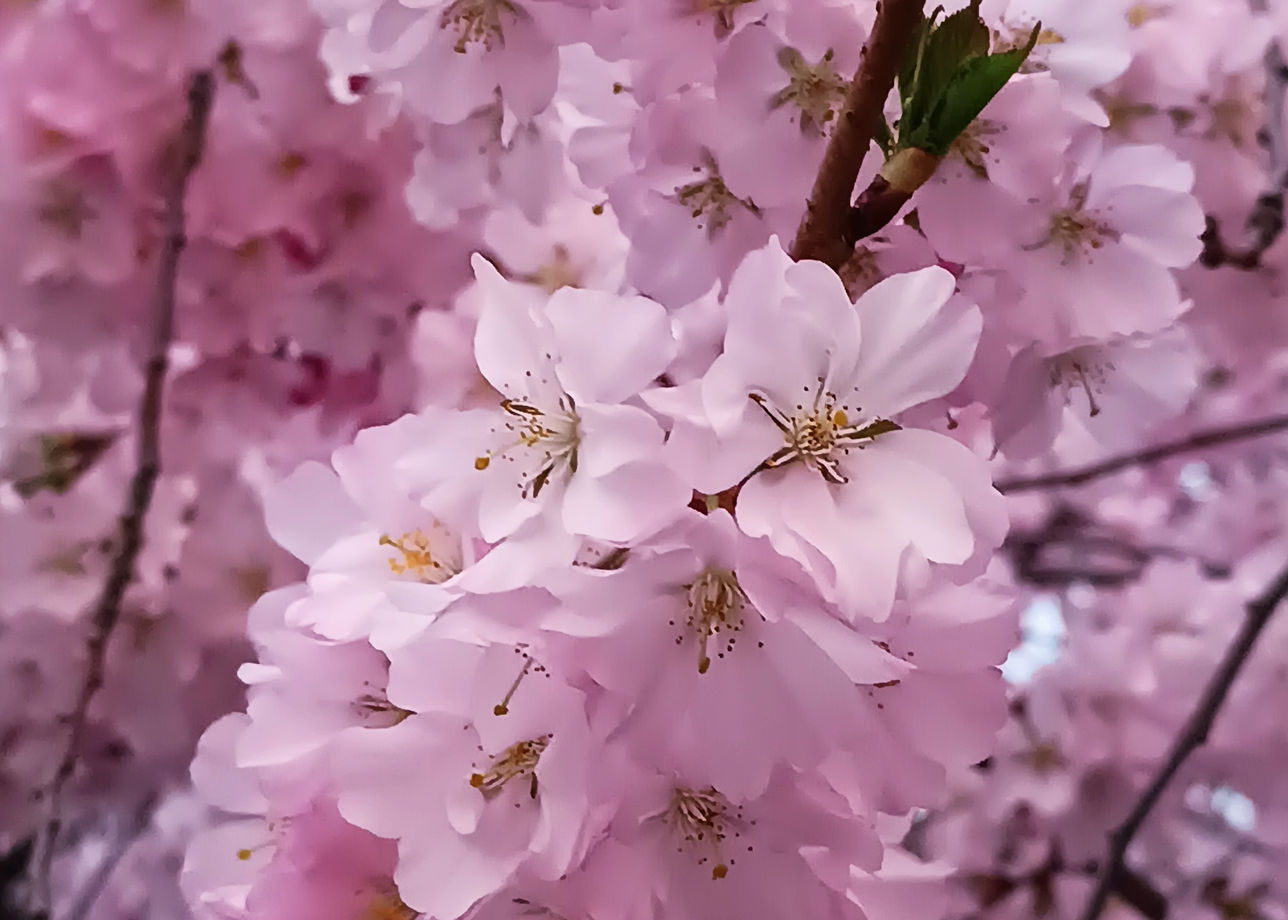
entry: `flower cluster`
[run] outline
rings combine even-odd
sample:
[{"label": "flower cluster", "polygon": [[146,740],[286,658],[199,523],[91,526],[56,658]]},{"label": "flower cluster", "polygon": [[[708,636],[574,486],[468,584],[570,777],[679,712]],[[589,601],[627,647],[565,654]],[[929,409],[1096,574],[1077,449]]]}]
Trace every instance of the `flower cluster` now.
[{"label": "flower cluster", "polygon": [[[213,725],[193,775],[214,802],[249,782],[259,792],[249,818],[214,830],[189,858],[188,883],[203,911],[269,916],[270,880],[304,870],[320,841],[307,812],[396,843],[378,860],[344,865],[345,878],[374,905],[393,897],[407,912],[451,920],[471,912],[546,910],[565,916],[701,916],[713,912],[787,916],[806,904],[831,916],[860,916],[855,884],[905,883],[881,858],[915,806],[939,795],[947,772],[983,758],[1006,714],[999,664],[1015,640],[1014,606],[974,585],[1006,530],[1005,510],[980,457],[947,435],[900,421],[908,411],[955,388],[969,366],[981,319],[941,267],[889,278],[852,304],[839,277],[820,262],[792,262],[774,239],[742,261],[724,296],[703,306],[724,329],[722,343],[687,346],[666,308],[645,297],[510,281],[476,256],[476,364],[496,394],[492,407],[428,410],[364,432],[327,465],[305,464],[268,495],[272,535],[310,568],[305,583],[265,595],[250,615],[260,663],[242,670],[250,689],[247,710]],[[762,331],[780,329],[771,363]],[[222,846],[220,876],[203,855]]]},{"label": "flower cluster", "polygon": [[[210,68],[218,85],[203,157],[191,180],[161,438],[161,477],[62,807],[53,920],[174,920],[183,899],[198,920],[592,920],[1078,916],[1113,828],[1148,781],[1237,628],[1236,611],[1271,579],[1286,550],[1282,449],[1268,434],[1288,428],[1282,206],[1288,147],[1284,126],[1285,0],[948,0],[913,36],[858,176],[853,221],[913,154],[919,176],[837,267],[789,255],[836,136],[882,4],[857,0],[0,0],[0,285],[0,697],[27,701],[0,714],[0,914],[43,807],[95,640],[88,612],[113,563],[113,524],[131,480],[148,302],[163,252],[162,195],[189,71]],[[1283,779],[1263,766],[1283,757],[1281,623],[1243,673],[1225,715],[1133,846],[1114,902],[1146,916],[1271,920],[1284,912]],[[919,92],[951,76],[956,49],[978,70],[1009,56],[1018,68],[962,131],[930,150],[909,147]],[[1183,446],[1109,465],[1119,478],[1058,472],[1173,438]],[[1191,438],[1195,431],[1270,418],[1241,433]],[[1065,632],[1054,651],[1034,635],[1055,620]]]}]

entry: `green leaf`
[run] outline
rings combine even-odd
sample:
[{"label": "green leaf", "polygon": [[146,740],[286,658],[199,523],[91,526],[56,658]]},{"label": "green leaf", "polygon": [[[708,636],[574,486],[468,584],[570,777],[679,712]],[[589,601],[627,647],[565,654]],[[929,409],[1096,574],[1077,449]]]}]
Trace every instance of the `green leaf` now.
[{"label": "green leaf", "polygon": [[927,39],[935,20],[942,11],[942,6],[934,10],[929,18],[922,16],[909,42],[907,51],[902,60],[897,78],[897,82],[902,110],[907,110],[916,91],[918,75]]},{"label": "green leaf", "polygon": [[915,89],[905,103],[902,115],[903,122],[912,130],[921,125],[957,72],[967,61],[985,56],[989,47],[990,33],[979,14],[981,0],[973,0],[970,4],[947,17],[929,33],[919,58]]},{"label": "green leaf", "polygon": [[1038,23],[1025,45],[1008,51],[967,60],[957,69],[926,117],[908,138],[900,137],[901,145],[917,147],[937,156],[945,155],[953,142],[972,122],[1019,69],[1036,43],[1041,27]]}]

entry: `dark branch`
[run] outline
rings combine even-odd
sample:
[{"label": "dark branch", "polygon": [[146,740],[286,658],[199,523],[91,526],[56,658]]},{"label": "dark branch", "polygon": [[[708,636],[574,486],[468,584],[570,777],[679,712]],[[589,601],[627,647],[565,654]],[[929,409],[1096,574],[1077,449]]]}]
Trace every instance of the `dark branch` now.
[{"label": "dark branch", "polygon": [[848,257],[854,245],[846,242],[852,196],[861,165],[874,137],[905,52],[922,17],[923,0],[880,0],[870,39],[862,52],[861,60],[834,128],[791,250],[793,259],[817,259],[837,269]]},{"label": "dark branch", "polygon": [[175,289],[179,257],[185,245],[184,204],[189,179],[201,159],[215,87],[211,72],[196,73],[188,84],[186,117],[165,176],[162,248],[150,314],[151,332],[143,393],[139,405],[135,468],[123,513],[119,518],[108,575],[90,615],[86,670],[74,709],[67,718],[68,736],[52,778],[44,791],[46,818],[36,837],[25,896],[31,917],[47,917],[52,906],[51,869],[62,819],[61,810],[63,790],[73,774],[88,719],[89,704],[104,681],[104,662],[109,639],[119,618],[125,590],[133,578],[136,559],[142,547],[144,523],[160,470],[160,425],[163,393],[174,323]]},{"label": "dark branch", "polygon": [[1276,608],[1288,593],[1288,567],[1285,567],[1263,593],[1248,603],[1245,619],[1240,630],[1202,694],[1195,709],[1174,741],[1164,761],[1126,818],[1109,836],[1108,854],[1097,879],[1097,884],[1082,913],[1080,920],[1097,920],[1113,890],[1121,885],[1121,880],[1126,873],[1125,856],[1131,841],[1187,757],[1205,742],[1216,717],[1231,687]]},{"label": "dark branch", "polygon": [[1134,467],[1150,465],[1175,456],[1223,444],[1288,430],[1288,416],[1277,416],[1251,423],[1201,432],[1184,439],[1160,445],[1135,453],[1123,455],[1076,469],[1027,478],[1019,478],[999,481],[994,485],[1000,492],[1009,493],[1064,486],[1075,486]]},{"label": "dark branch", "polygon": [[1152,558],[1151,551],[1137,546],[1113,528],[1102,525],[1072,508],[1058,506],[1040,528],[1028,531],[1014,530],[1006,539],[1002,549],[1011,559],[1016,579],[1027,584],[1044,587],[1063,587],[1075,582],[1082,582],[1099,587],[1118,587],[1137,579]]},{"label": "dark branch", "polygon": [[1077,582],[1107,588],[1120,587],[1138,579],[1152,560],[1158,558],[1190,560],[1200,566],[1205,577],[1212,579],[1229,579],[1231,572],[1228,563],[1203,557],[1188,549],[1163,544],[1140,545],[1120,529],[1103,524],[1072,507],[1057,504],[1040,527],[1029,529],[1014,528],[1003,543],[1002,552],[1010,558],[1016,579],[1027,584],[1048,588],[1066,587]]},{"label": "dark branch", "polygon": [[1285,191],[1288,187],[1288,135],[1285,131],[1284,107],[1288,81],[1288,70],[1277,42],[1271,41],[1265,56],[1266,87],[1264,94],[1265,122],[1260,135],[1261,142],[1268,149],[1269,167],[1265,188],[1256,200],[1245,223],[1243,244],[1241,248],[1230,248],[1222,241],[1216,221],[1209,216],[1202,238],[1203,248],[1199,261],[1206,267],[1229,266],[1247,270],[1259,267],[1262,254],[1279,238],[1285,226]]}]

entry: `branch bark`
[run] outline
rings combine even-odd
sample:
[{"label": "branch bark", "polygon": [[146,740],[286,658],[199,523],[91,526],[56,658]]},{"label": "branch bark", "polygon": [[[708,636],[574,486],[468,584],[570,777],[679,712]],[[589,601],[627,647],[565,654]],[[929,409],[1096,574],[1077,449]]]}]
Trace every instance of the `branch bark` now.
[{"label": "branch bark", "polygon": [[1211,728],[1230,689],[1280,602],[1288,595],[1288,567],[1285,567],[1263,593],[1248,603],[1245,619],[1240,630],[1202,694],[1195,709],[1172,744],[1167,756],[1124,821],[1110,834],[1107,857],[1101,868],[1096,885],[1082,912],[1080,920],[1097,920],[1113,890],[1121,884],[1128,871],[1125,862],[1126,852],[1132,840],[1188,756],[1206,742]]},{"label": "branch bark", "polygon": [[169,350],[173,335],[176,279],[179,257],[185,245],[184,204],[188,182],[202,156],[214,91],[212,73],[203,70],[190,78],[187,91],[187,115],[176,144],[165,181],[162,247],[150,314],[151,332],[143,392],[138,409],[136,461],[125,506],[118,523],[108,575],[91,612],[86,670],[74,709],[67,718],[68,734],[54,774],[44,791],[46,820],[37,833],[24,894],[30,917],[47,918],[52,906],[51,871],[62,820],[61,808],[64,789],[74,771],[87,723],[90,704],[104,681],[104,662],[109,639],[119,619],[124,594],[134,575],[135,562],[142,547],[144,523],[160,470],[160,424]]},{"label": "branch bark", "polygon": [[846,240],[852,196],[861,165],[874,137],[880,119],[884,117],[884,105],[894,84],[904,54],[921,19],[924,0],[880,0],[874,26],[834,128],[791,250],[794,260],[816,259],[838,270],[853,250],[853,243]]},{"label": "branch bark", "polygon": [[1000,480],[994,485],[1000,492],[1009,493],[1064,486],[1075,486],[1137,466],[1145,466],[1179,455],[1211,447],[1288,430],[1288,414],[1245,424],[1201,432],[1184,439],[1159,445],[1136,453],[1122,455],[1072,470],[1031,477]]},{"label": "branch bark", "polygon": [[1265,56],[1266,86],[1264,94],[1265,121],[1260,137],[1269,154],[1269,169],[1265,189],[1257,198],[1245,222],[1243,247],[1238,249],[1229,248],[1223,243],[1215,220],[1209,217],[1202,237],[1203,249],[1198,261],[1206,267],[1229,266],[1247,270],[1259,267],[1262,254],[1279,238],[1285,226],[1285,191],[1288,187],[1288,135],[1285,128],[1285,100],[1288,93],[1288,66],[1276,40],[1271,40]]}]

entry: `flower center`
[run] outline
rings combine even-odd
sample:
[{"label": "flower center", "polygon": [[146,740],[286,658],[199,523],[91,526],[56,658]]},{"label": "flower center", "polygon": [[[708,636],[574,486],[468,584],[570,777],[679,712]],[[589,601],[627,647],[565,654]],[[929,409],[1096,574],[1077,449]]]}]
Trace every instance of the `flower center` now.
[{"label": "flower center", "polygon": [[479,42],[488,50],[492,49],[494,42],[504,45],[502,13],[517,19],[518,13],[514,5],[506,0],[454,0],[441,13],[439,24],[442,29],[454,28],[459,36],[453,48],[458,53],[464,53],[468,44]]},{"label": "flower center", "polygon": [[390,547],[396,552],[386,560],[390,570],[394,575],[411,575],[424,584],[439,584],[459,573],[463,567],[458,544],[436,520],[431,526],[431,534],[427,535],[420,529],[401,535],[397,540],[387,535],[380,536],[379,545]]},{"label": "flower center", "polygon": [[523,279],[540,287],[549,295],[564,287],[581,288],[581,273],[573,263],[568,248],[562,244],[555,244],[552,249],[552,258],[528,276]]},{"label": "flower center", "polygon": [[505,432],[506,442],[498,450],[490,450],[475,459],[475,469],[486,470],[495,458],[500,457],[513,462],[517,451],[525,468],[520,475],[519,486],[522,496],[536,498],[556,470],[563,469],[570,475],[577,471],[577,453],[580,441],[580,420],[572,397],[561,393],[556,412],[547,413],[530,404],[512,399],[502,399],[501,406],[507,417],[500,430]]},{"label": "flower center", "polygon": [[951,143],[949,151],[950,155],[955,154],[978,178],[987,179],[988,175],[984,157],[991,151],[985,139],[1001,132],[1003,127],[990,120],[977,118]]},{"label": "flower center", "polygon": [[[745,627],[744,610],[748,601],[733,572],[725,569],[709,568],[700,574],[694,582],[686,586],[689,612],[684,624],[687,634],[698,641],[698,673],[705,674],[712,663],[708,653],[708,641],[716,637],[723,647],[717,654],[718,659],[733,651],[738,635]],[[686,636],[682,635],[676,638],[676,644],[682,644]]]},{"label": "flower center", "polygon": [[1084,392],[1088,401],[1089,417],[1094,417],[1100,413],[1100,407],[1096,399],[1107,380],[1108,372],[1114,369],[1111,363],[1088,360],[1086,355],[1075,352],[1070,352],[1055,357],[1048,362],[1051,388],[1062,388],[1068,404],[1071,390],[1076,387],[1081,388]]},{"label": "flower center", "polygon": [[1021,246],[1026,251],[1032,251],[1052,243],[1058,245],[1063,253],[1062,264],[1068,265],[1086,252],[1101,249],[1105,242],[1118,240],[1119,235],[1116,230],[1085,210],[1088,187],[1083,183],[1071,190],[1069,205],[1051,216],[1047,235],[1035,244]]},{"label": "flower center", "polygon": [[541,756],[554,735],[548,734],[516,743],[494,758],[486,771],[472,773],[469,780],[471,786],[480,790],[486,799],[494,798],[510,780],[530,776],[530,795],[533,800],[537,797],[538,783],[535,770]]},{"label": "flower center", "polygon": [[692,167],[695,173],[706,173],[704,178],[675,188],[675,201],[690,210],[691,214],[707,232],[708,238],[714,238],[717,233],[732,220],[735,205],[740,206],[756,216],[760,216],[760,210],[751,200],[736,197],[726,186],[715,161],[709,152],[704,152],[702,165]]},{"label": "flower center", "polygon": [[1051,742],[1037,742],[1033,747],[1019,755],[1019,759],[1039,774],[1049,773],[1065,765],[1065,760],[1058,748]]},{"label": "flower center", "polygon": [[667,810],[660,817],[678,837],[682,848],[710,850],[710,854],[701,855],[698,859],[700,866],[712,861],[712,879],[721,879],[727,875],[733,859],[724,860],[721,851],[722,845],[730,836],[738,837],[741,824],[741,810],[733,807],[722,794],[712,787],[701,790],[674,788]]},{"label": "flower center", "polygon": [[755,0],[692,0],[692,11],[694,16],[712,15],[715,36],[719,39],[726,37],[732,30],[734,26],[733,18],[735,9],[740,6],[755,2]]},{"label": "flower center", "polygon": [[81,237],[85,223],[98,217],[97,212],[90,206],[84,193],[80,190],[61,182],[53,182],[46,189],[45,199],[39,207],[38,216],[41,221],[67,238],[76,241]]},{"label": "flower center", "polygon": [[773,110],[791,101],[800,110],[799,125],[802,133],[822,135],[842,105],[847,82],[832,66],[833,52],[830,48],[818,63],[811,67],[796,49],[784,46],[777,55],[778,62],[789,76],[789,84],[772,98],[770,106]]},{"label": "flower center", "polygon": [[771,403],[765,396],[752,392],[748,397],[762,409],[784,436],[785,446],[762,462],[760,469],[774,469],[798,460],[819,472],[828,483],[841,484],[849,481],[840,468],[840,460],[854,445],[860,449],[880,435],[901,428],[895,422],[879,418],[870,418],[851,424],[851,417],[861,417],[862,407],[852,409],[847,405],[839,405],[836,394],[826,391],[824,381],[820,376],[811,404],[798,403],[794,414],[789,416]]}]

